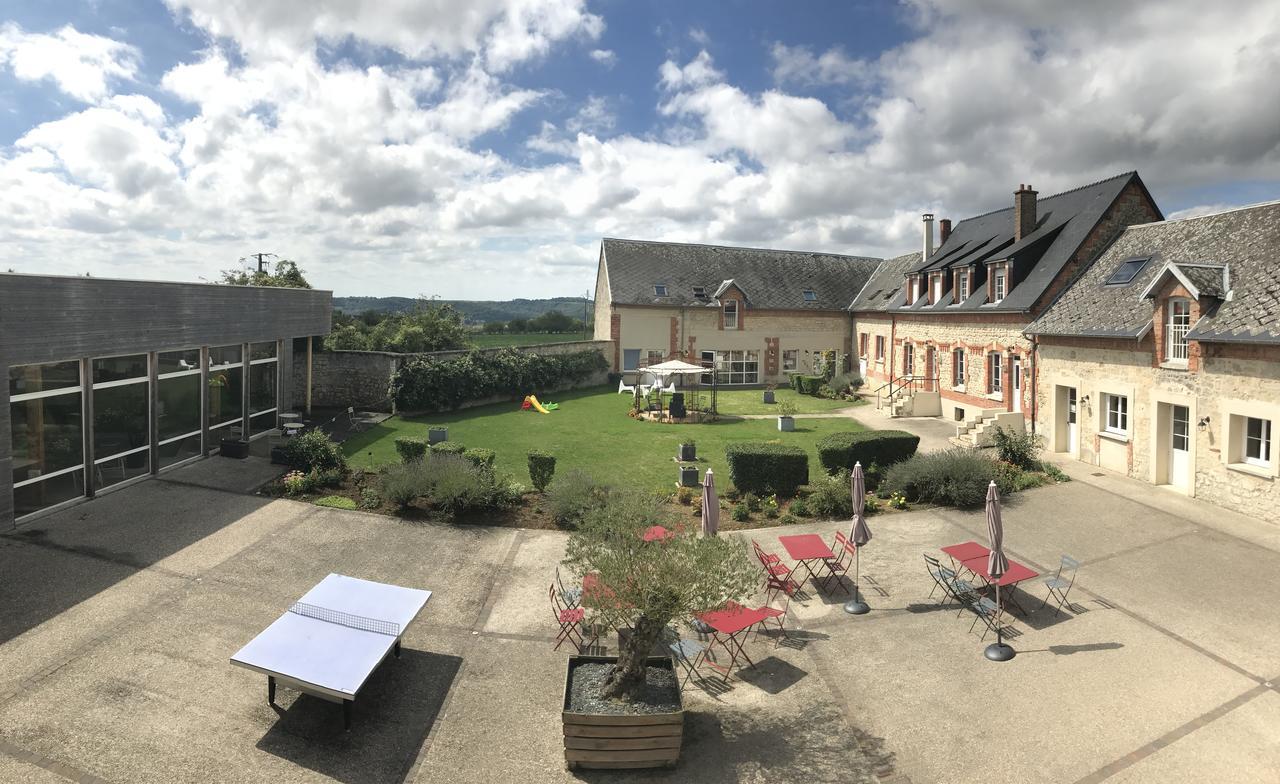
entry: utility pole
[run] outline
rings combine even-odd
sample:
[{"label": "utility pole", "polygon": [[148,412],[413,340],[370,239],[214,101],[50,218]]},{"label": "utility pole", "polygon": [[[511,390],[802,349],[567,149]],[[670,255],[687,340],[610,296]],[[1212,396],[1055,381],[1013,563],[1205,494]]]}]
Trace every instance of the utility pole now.
[{"label": "utility pole", "polygon": [[587,340],[587,331],[588,315],[591,298],[591,291],[589,290],[584,293],[584,306],[583,329],[583,341]]},{"label": "utility pole", "polygon": [[269,257],[278,258],[277,254],[258,252],[241,258],[240,261],[247,264],[252,260],[256,260],[256,264],[257,272],[262,273],[266,273],[266,259]]}]

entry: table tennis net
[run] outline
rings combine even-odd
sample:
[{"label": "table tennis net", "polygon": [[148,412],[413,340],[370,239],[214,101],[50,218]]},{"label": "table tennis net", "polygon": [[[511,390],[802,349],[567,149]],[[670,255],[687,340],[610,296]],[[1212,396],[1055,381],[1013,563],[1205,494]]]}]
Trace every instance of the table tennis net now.
[{"label": "table tennis net", "polygon": [[362,616],[333,609],[301,602],[296,602],[289,608],[290,612],[307,617],[360,630],[398,637],[400,633],[400,625],[390,621]]}]

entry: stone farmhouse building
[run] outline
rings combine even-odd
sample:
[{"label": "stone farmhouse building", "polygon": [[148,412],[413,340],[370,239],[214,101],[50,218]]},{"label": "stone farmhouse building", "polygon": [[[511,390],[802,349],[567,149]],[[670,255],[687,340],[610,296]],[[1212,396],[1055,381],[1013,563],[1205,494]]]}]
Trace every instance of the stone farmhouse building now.
[{"label": "stone farmhouse building", "polygon": [[776,250],[605,238],[601,243],[595,298],[595,338],[613,342],[613,370],[628,373],[675,357],[709,366],[718,362],[729,384],[785,383],[789,372],[811,372],[814,355],[851,352],[853,331],[849,306],[882,260],[875,258]]},{"label": "stone farmhouse building", "polygon": [[960,221],[952,228],[950,220],[942,220],[939,246],[934,248],[933,215],[925,214],[922,253],[887,261],[853,304],[858,363],[871,391],[879,391],[879,402],[893,415],[940,416],[957,421],[957,437],[970,445],[986,443],[992,424],[1022,428],[1026,419],[1034,419],[1038,404],[1032,342],[1022,331],[1040,315],[1079,271],[1088,266],[1127,225],[1161,220],[1162,214],[1137,173],[1130,172],[1042,199],[1030,186],[1019,186],[1010,207]]},{"label": "stone farmhouse building", "polygon": [[1036,344],[1041,403],[1035,416],[1051,450],[1271,521],[1280,519],[1280,201],[1199,217],[1130,226],[1026,332]]}]

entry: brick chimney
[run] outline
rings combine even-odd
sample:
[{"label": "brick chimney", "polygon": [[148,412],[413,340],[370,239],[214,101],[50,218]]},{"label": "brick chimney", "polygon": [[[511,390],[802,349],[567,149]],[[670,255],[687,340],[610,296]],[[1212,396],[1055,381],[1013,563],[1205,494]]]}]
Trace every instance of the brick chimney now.
[{"label": "brick chimney", "polygon": [[1034,231],[1037,223],[1037,212],[1036,201],[1037,193],[1030,185],[1022,184],[1014,195],[1014,238],[1016,243]]},{"label": "brick chimney", "polygon": [[926,213],[922,215],[923,225],[923,259],[926,260],[933,254],[934,248],[934,238],[933,227],[934,215],[931,213]]},{"label": "brick chimney", "polygon": [[939,221],[940,228],[939,247],[942,247],[946,242],[952,230],[952,220],[943,218]]}]

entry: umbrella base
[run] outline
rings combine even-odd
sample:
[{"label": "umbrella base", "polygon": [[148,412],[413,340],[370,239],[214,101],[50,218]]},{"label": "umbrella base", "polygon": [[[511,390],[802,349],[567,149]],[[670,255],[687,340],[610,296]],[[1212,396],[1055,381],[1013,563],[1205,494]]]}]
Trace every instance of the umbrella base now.
[{"label": "umbrella base", "polygon": [[859,615],[868,613],[870,608],[866,603],[856,599],[848,601],[844,606],[844,611],[849,614]]},{"label": "umbrella base", "polygon": [[1016,652],[1011,646],[1002,643],[998,644],[994,643],[986,647],[984,654],[986,658],[992,661],[1002,662],[1010,660],[1015,657]]}]

